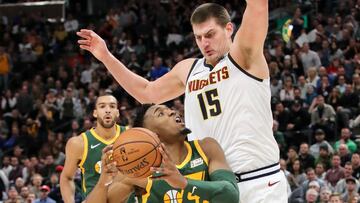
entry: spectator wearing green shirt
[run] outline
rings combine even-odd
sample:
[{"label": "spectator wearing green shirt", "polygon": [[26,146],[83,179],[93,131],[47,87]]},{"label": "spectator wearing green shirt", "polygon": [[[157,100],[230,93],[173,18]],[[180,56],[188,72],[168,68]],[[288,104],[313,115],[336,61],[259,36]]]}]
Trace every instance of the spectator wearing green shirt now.
[{"label": "spectator wearing green shirt", "polygon": [[350,152],[353,153],[357,150],[357,146],[355,142],[350,139],[351,131],[350,132],[349,128],[342,128],[341,133],[341,135],[340,140],[336,141],[334,147],[337,152],[341,143],[342,143],[346,144]]}]

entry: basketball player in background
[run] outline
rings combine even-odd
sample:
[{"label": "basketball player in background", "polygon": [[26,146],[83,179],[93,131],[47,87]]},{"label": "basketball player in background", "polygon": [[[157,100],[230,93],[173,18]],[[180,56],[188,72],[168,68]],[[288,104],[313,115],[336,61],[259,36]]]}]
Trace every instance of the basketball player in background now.
[{"label": "basketball player in background", "polygon": [[101,159],[102,149],[108,145],[112,144],[120,134],[127,129],[123,126],[119,126],[115,123],[119,116],[118,104],[116,98],[110,95],[105,95],[97,98],[93,115],[96,119],[96,127],[84,132],[78,136],[70,138],[66,145],[66,156],[64,168],[60,177],[60,187],[62,196],[65,203],[70,203],[74,202],[75,187],[74,182],[74,175],[78,167],[81,169],[82,175],[82,187],[81,185],[83,200],[88,195],[96,184],[100,176],[101,170]]},{"label": "basketball player in background", "polygon": [[102,159],[104,164],[104,171],[101,175],[98,183],[85,202],[95,203],[110,202],[118,203],[125,202],[130,194],[136,186],[146,189],[146,194],[143,194],[137,201],[141,203],[152,202],[180,202],[187,203],[196,201],[199,202],[215,202],[237,203],[239,200],[239,193],[235,176],[228,165],[225,158],[224,153],[219,144],[212,138],[206,138],[202,140],[185,141],[187,134],[192,131],[186,128],[178,112],[176,112],[163,105],[145,105],[137,112],[133,127],[144,127],[156,133],[162,143],[160,150],[163,157],[161,167],[152,168],[151,171],[162,175],[146,179],[134,179],[126,178],[120,174],[116,177],[111,185],[111,175],[117,171],[115,162],[112,162],[107,158],[112,155],[112,150],[105,149]]},{"label": "basketball player in background", "polygon": [[263,48],[268,26],[268,0],[247,0],[247,5],[240,27],[232,40],[234,28],[226,9],[218,4],[210,3],[203,4],[196,8],[191,17],[191,23],[196,42],[204,57],[200,59],[191,58],[181,61],[174,66],[171,71],[155,81],[149,81],[135,74],[129,70],[109,52],[104,41],[94,31],[83,29],[76,34],[83,38],[78,41],[81,48],[89,51],[105,65],[121,86],[141,103],[161,103],[175,98],[185,93],[185,118],[186,126],[192,130],[188,140],[201,139],[208,136],[217,140],[225,151],[225,155],[229,164],[239,179],[240,202],[287,202],[286,181],[284,174],[280,172],[279,159],[279,150],[272,133],[272,125],[273,121],[270,103],[271,98],[268,66],[263,53]]}]

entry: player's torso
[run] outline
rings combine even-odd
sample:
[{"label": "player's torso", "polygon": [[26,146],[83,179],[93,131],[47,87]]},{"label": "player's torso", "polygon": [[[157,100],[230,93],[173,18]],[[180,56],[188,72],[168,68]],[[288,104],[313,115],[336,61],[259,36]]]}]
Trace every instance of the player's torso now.
[{"label": "player's torso", "polygon": [[[187,192],[187,193],[183,190],[173,188],[168,184],[164,181],[153,181],[149,180],[146,190],[151,192],[142,196],[142,199],[138,202],[147,203],[157,203],[161,202],[172,203],[190,203],[201,202],[199,203],[207,202],[205,198],[207,194],[202,194],[192,195],[192,193]],[[188,178],[198,180],[209,180],[208,167],[208,161],[201,149],[199,149],[197,141],[188,143],[188,154],[185,159],[183,163],[177,166],[181,174]]]},{"label": "player's torso", "polygon": [[83,157],[79,165],[82,173],[82,190],[85,196],[87,196],[95,186],[100,176],[101,172],[101,163],[102,149],[108,145],[113,143],[116,139],[126,128],[122,126],[117,126],[116,136],[112,139],[107,141],[102,138],[92,129],[85,132],[81,135],[84,141],[84,150]]},{"label": "player's torso", "polygon": [[272,134],[272,115],[270,105],[270,99],[271,95],[270,91],[269,80],[263,80],[256,78],[237,66],[229,55],[225,55],[218,63],[215,67],[205,64],[204,58],[198,60],[195,64],[190,72],[187,82],[185,94],[185,124],[193,131],[189,136],[190,140],[195,139],[202,139],[205,137],[213,137],[220,143],[224,151],[228,161],[234,171],[239,172],[250,170],[270,164],[272,164],[278,161],[278,148],[275,140]]}]

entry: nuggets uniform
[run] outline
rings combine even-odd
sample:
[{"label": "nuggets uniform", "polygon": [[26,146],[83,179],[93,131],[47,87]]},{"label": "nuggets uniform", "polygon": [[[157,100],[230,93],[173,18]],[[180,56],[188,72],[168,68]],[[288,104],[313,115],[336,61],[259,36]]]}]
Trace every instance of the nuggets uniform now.
[{"label": "nuggets uniform", "polygon": [[84,141],[84,150],[82,159],[78,166],[81,170],[82,174],[82,190],[84,199],[92,190],[95,186],[100,176],[101,170],[101,163],[102,149],[111,144],[118,138],[121,133],[127,129],[127,127],[121,126],[116,125],[116,134],[114,138],[108,141],[105,140],[94,131],[94,129],[91,129],[81,134]]},{"label": "nuggets uniform", "polygon": [[[146,193],[139,200],[140,203],[158,203],[162,202],[167,203],[208,203],[207,194],[203,194],[195,193],[195,191],[192,191],[193,193],[188,192],[187,194],[182,190],[173,188],[163,180],[159,180],[153,181],[148,178],[148,183],[146,187]],[[198,180],[209,180],[208,167],[208,160],[206,156],[202,150],[197,140],[189,142],[185,142],[186,148],[187,146],[188,153],[184,161],[179,165],[177,167],[181,174],[188,178]]]},{"label": "nuggets uniform", "polygon": [[[232,169],[238,177],[240,182],[247,181],[266,176],[277,174],[280,170],[279,163],[279,148],[273,136],[272,128],[273,120],[270,103],[271,96],[269,79],[260,79],[250,74],[240,67],[228,53],[214,67],[205,63],[205,58],[197,59],[191,67],[187,80],[185,94],[185,122],[187,127],[193,131],[189,136],[189,140],[202,139],[206,136],[214,138],[219,142]],[[248,200],[241,197],[247,194],[239,182],[240,196],[241,202],[255,202],[252,200]],[[275,177],[274,182],[279,181]]]}]

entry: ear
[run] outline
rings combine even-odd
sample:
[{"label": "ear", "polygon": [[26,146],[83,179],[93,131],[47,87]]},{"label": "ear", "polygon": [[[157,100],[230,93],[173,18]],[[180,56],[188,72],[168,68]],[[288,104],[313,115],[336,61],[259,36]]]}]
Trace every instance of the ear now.
[{"label": "ear", "polygon": [[233,23],[232,22],[228,22],[225,27],[228,37],[230,37],[230,39],[232,35],[234,30]]},{"label": "ear", "polygon": [[96,118],[97,118],[97,111],[95,109],[93,112],[93,117]]}]

